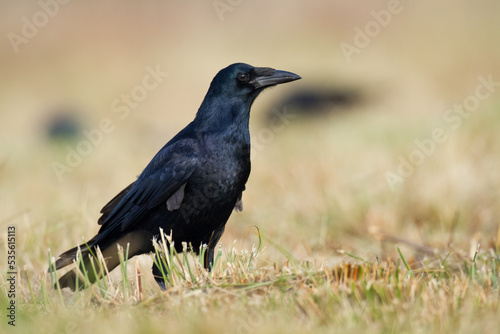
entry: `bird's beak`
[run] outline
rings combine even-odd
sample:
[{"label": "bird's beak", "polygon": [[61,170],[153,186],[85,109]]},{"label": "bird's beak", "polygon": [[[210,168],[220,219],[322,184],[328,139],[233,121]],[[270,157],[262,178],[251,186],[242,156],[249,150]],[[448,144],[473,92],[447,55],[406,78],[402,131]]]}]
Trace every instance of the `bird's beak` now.
[{"label": "bird's beak", "polygon": [[274,70],[274,72],[270,73],[269,72],[262,75],[257,76],[250,82],[256,89],[264,87],[267,87],[284,83],[300,79],[302,78],[298,75],[290,72],[279,70]]}]

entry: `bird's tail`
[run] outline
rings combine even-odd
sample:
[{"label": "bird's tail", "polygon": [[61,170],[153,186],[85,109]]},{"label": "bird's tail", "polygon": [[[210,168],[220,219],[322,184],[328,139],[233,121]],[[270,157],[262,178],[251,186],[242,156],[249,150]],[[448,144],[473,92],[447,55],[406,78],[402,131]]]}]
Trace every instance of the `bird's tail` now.
[{"label": "bird's tail", "polygon": [[[87,243],[71,249],[60,255],[55,264],[49,271],[54,271],[75,263],[79,264],[75,268],[64,274],[54,286],[54,288],[62,288],[69,287],[71,290],[82,289],[86,286],[86,281],[90,284],[95,282],[102,274],[98,272],[100,267],[97,261],[97,253],[98,247],[94,247]],[[94,263],[94,268],[92,265],[92,260]],[[105,266],[109,266],[107,262]]]},{"label": "bird's tail", "polygon": [[[120,259],[118,247],[119,246],[126,250],[128,244],[128,259],[134,256],[148,251],[152,246],[151,240],[141,233],[135,232],[131,232],[117,240],[101,245],[96,242],[98,235],[86,243],[71,249],[61,254],[49,271],[54,271],[65,267],[76,262],[77,267],[64,274],[54,286],[55,289],[68,287],[72,290],[82,289],[95,282],[108,272],[112,270],[120,264]],[[105,266],[99,264],[98,250],[102,251],[102,258]],[[102,273],[105,267],[107,272]]]}]

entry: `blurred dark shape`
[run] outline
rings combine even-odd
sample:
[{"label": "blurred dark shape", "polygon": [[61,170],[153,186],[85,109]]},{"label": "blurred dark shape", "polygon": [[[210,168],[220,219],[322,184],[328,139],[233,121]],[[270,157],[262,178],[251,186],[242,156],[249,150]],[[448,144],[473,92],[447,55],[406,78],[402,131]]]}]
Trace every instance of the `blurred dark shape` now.
[{"label": "blurred dark shape", "polygon": [[70,111],[68,108],[64,110],[58,110],[53,113],[46,121],[45,129],[47,137],[51,140],[58,141],[73,141],[78,139],[81,133],[82,126],[81,122],[74,111]]},{"label": "blurred dark shape", "polygon": [[276,104],[272,111],[268,112],[267,119],[270,122],[276,122],[280,117],[280,113],[276,111],[285,111],[290,115],[297,119],[301,118],[318,117],[325,116],[334,113],[342,112],[362,101],[362,94],[359,90],[346,88],[342,89],[336,89],[334,88],[326,90],[324,88],[318,89],[312,87],[308,87],[294,92]]}]

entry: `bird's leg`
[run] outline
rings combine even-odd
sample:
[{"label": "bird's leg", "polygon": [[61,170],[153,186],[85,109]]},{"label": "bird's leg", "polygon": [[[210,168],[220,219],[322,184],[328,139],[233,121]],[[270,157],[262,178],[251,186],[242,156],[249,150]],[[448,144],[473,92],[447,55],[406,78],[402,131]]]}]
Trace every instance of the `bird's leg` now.
[{"label": "bird's leg", "polygon": [[204,255],[204,268],[208,270],[209,271],[211,271],[212,268],[214,263],[214,248],[212,247],[208,247],[206,252]]},{"label": "bird's leg", "polygon": [[168,278],[168,271],[169,269],[166,261],[164,257],[159,254],[156,254],[152,269],[153,275],[155,280],[162,290],[166,290],[166,282]]}]

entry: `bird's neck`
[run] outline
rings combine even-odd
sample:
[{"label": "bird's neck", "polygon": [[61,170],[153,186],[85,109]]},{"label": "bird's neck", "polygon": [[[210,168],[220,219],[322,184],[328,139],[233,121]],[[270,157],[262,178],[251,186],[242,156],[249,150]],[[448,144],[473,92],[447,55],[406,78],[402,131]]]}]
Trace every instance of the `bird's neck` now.
[{"label": "bird's neck", "polygon": [[241,132],[243,133],[248,132],[250,107],[251,107],[251,103],[247,103],[238,99],[210,99],[208,100],[204,100],[197,113],[194,122],[198,124],[199,129],[205,132],[224,132],[228,130],[233,131]]}]

